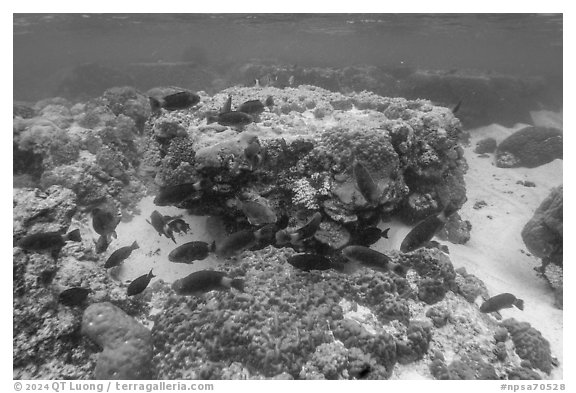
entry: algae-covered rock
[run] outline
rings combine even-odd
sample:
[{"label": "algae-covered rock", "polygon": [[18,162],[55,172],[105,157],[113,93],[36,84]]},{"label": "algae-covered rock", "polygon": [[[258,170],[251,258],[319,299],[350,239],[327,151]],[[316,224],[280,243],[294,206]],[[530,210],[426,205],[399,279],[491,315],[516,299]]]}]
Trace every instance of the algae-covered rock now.
[{"label": "algae-covered rock", "polygon": [[552,359],[549,342],[542,335],[539,331],[526,322],[519,322],[513,318],[508,318],[501,323],[508,331],[514,343],[515,351],[520,358],[527,360],[535,367],[550,375],[552,368]]}]

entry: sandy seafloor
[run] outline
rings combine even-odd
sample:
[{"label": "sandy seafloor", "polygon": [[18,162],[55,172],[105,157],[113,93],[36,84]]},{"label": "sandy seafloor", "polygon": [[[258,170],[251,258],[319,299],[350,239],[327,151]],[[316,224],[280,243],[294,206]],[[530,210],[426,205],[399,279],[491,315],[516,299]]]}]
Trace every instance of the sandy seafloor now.
[{"label": "sandy seafloor", "polygon": [[[551,345],[552,355],[558,358],[560,365],[552,370],[549,379],[563,379],[563,311],[554,307],[554,296],[546,281],[538,276],[534,268],[540,265],[540,260],[529,254],[521,238],[521,230],[553,187],[563,183],[563,160],[557,160],[536,168],[499,168],[495,166],[493,156],[481,157],[473,151],[477,141],[486,137],[494,137],[498,142],[527,125],[522,123],[510,128],[494,124],[469,131],[471,135],[470,146],[465,148],[465,156],[470,168],[465,176],[468,200],[459,212],[462,218],[472,223],[471,240],[465,245],[448,244],[450,251],[450,258],[455,268],[463,267],[484,281],[491,296],[508,291],[525,301],[524,312],[514,308],[501,310],[503,319],[512,318],[528,322],[542,333]],[[126,283],[152,269],[157,278],[169,283],[194,271],[210,268],[217,268],[219,264],[233,262],[219,260],[212,254],[202,261],[196,261],[192,264],[171,263],[168,259],[169,252],[179,245],[192,240],[212,241],[205,227],[206,217],[190,216],[184,210],[173,207],[158,207],[153,204],[154,195],[143,198],[138,207],[142,211],[128,222],[121,222],[117,228],[118,238],[111,244],[105,255],[136,240],[140,247],[119,267],[110,271],[113,276]],[[177,244],[159,235],[146,221],[154,209],[166,215],[181,215],[192,227],[188,234],[175,234]],[[382,239],[371,247],[377,250],[396,249],[411,228],[398,222],[380,223],[381,228],[391,227],[388,239]],[[392,379],[422,379],[428,373],[422,372],[428,366],[422,361],[403,366],[397,364]],[[535,125],[552,126],[562,129],[562,115],[549,112],[532,113]],[[520,180],[527,180],[535,183],[536,187],[526,187],[516,182]],[[480,200],[487,202],[487,206],[477,210],[472,207]]]}]

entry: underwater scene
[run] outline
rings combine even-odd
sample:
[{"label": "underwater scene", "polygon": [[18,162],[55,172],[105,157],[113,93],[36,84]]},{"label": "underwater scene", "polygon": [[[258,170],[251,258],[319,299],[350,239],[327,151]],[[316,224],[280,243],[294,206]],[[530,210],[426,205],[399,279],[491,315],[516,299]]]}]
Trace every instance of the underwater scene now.
[{"label": "underwater scene", "polygon": [[563,380],[563,14],[13,14],[13,379],[121,380],[238,379],[328,380]]}]

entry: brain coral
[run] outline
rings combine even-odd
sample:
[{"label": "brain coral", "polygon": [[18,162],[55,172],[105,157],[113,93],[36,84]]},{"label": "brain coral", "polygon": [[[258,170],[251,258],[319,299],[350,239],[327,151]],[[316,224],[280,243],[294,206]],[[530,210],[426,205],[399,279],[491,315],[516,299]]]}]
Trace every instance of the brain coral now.
[{"label": "brain coral", "polygon": [[152,375],[151,363],[152,357],[152,348],[150,331],[124,312],[124,311],[108,302],[91,304],[84,312],[82,323],[82,333],[102,347],[103,351],[100,355],[94,373],[94,379],[150,379]]},{"label": "brain coral", "polygon": [[550,374],[552,366],[552,357],[549,343],[542,335],[539,331],[526,322],[519,322],[513,318],[508,318],[501,323],[509,332],[514,343],[516,352],[520,358],[527,360],[535,367],[549,374]]}]

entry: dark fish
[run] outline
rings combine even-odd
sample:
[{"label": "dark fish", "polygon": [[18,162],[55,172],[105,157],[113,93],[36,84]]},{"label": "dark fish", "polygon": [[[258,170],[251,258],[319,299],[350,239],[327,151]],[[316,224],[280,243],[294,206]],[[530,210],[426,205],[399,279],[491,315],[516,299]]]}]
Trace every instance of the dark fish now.
[{"label": "dark fish", "polygon": [[236,205],[246,216],[250,224],[258,226],[277,222],[276,214],[267,206],[258,202],[252,201],[242,201],[238,199],[236,201]]},{"label": "dark fish", "polygon": [[132,296],[140,293],[145,290],[148,285],[153,277],[157,277],[152,273],[152,268],[149,273],[138,277],[130,283],[127,289],[127,296]]},{"label": "dark fish", "polygon": [[256,244],[256,239],[254,234],[252,230],[241,230],[230,235],[222,239],[216,244],[215,251],[216,255],[220,257],[226,258],[234,256],[251,247]]},{"label": "dark fish", "polygon": [[452,113],[455,114],[458,112],[461,106],[462,102],[462,100],[460,100],[452,110]]},{"label": "dark fish", "polygon": [[182,91],[164,97],[159,99],[153,97],[149,97],[149,99],[152,111],[157,113],[161,108],[165,109],[169,111],[179,110],[188,108],[200,102],[200,96],[191,92],[187,91]]},{"label": "dark fish", "polygon": [[245,113],[250,115],[257,116],[262,113],[264,112],[265,107],[263,103],[259,100],[251,100],[245,102],[238,107],[237,111]]},{"label": "dark fish", "polygon": [[386,230],[381,230],[377,227],[367,227],[360,230],[356,233],[356,238],[355,243],[359,245],[365,246],[369,246],[375,243],[382,238],[388,239],[388,233],[390,228],[384,229]]},{"label": "dark fish", "polygon": [[110,243],[107,238],[106,236],[99,236],[98,240],[99,241],[95,242],[95,250],[98,254],[103,252],[106,251]]},{"label": "dark fish", "polygon": [[108,241],[110,241],[112,237],[117,238],[115,230],[121,219],[118,215],[106,210],[98,208],[94,208],[91,212],[92,216],[92,223],[93,227],[97,234],[102,236],[106,236]]},{"label": "dark fish", "polygon": [[378,204],[381,192],[368,171],[359,161],[355,160],[353,166],[354,177],[355,177],[358,189],[367,202],[371,204]]},{"label": "dark fish", "polygon": [[182,295],[196,295],[213,290],[227,290],[231,288],[234,288],[241,292],[244,292],[244,281],[241,279],[231,279],[223,272],[211,270],[203,270],[192,273],[185,277],[174,282],[172,287],[177,294]]},{"label": "dark fish", "polygon": [[63,236],[57,232],[44,232],[28,235],[23,238],[18,242],[18,246],[25,250],[43,252],[41,251],[59,250],[64,246],[66,241],[81,242],[81,238],[79,229],[76,229]]},{"label": "dark fish", "polygon": [[210,251],[214,251],[214,243],[211,245],[205,242],[201,241],[193,241],[184,244],[176,248],[170,252],[168,258],[171,262],[184,263],[191,263],[195,260],[203,260],[209,255]]},{"label": "dark fish", "polygon": [[160,236],[164,235],[166,237],[170,239],[176,244],[176,241],[173,234],[171,229],[165,221],[164,216],[159,213],[159,212],[155,210],[151,214],[150,221],[146,220],[149,224],[153,226]]},{"label": "dark fish", "polygon": [[177,233],[182,233],[183,231],[186,235],[190,229],[190,225],[183,220],[182,218],[178,217],[163,216],[166,224],[170,230],[171,230]]},{"label": "dark fish", "polygon": [[139,248],[139,246],[135,240],[132,245],[128,246],[122,247],[112,253],[105,263],[104,268],[109,268],[114,267],[119,265],[126,259],[131,255],[132,251]]},{"label": "dark fish", "polygon": [[250,170],[253,170],[259,166],[264,160],[265,153],[265,149],[261,146],[259,141],[257,137],[254,137],[248,144],[244,151],[244,155],[246,159],[250,165]]},{"label": "dark fish", "polygon": [[211,181],[207,179],[202,179],[194,183],[186,183],[173,186],[167,186],[160,189],[158,194],[154,200],[154,204],[158,206],[165,206],[180,203],[195,196],[197,192],[205,190],[211,187],[212,185]]},{"label": "dark fish", "polygon": [[264,104],[270,109],[275,105],[274,100],[272,96],[268,96]]},{"label": "dark fish", "polygon": [[496,312],[504,308],[510,308],[515,305],[519,310],[524,310],[524,300],[516,298],[513,294],[507,293],[503,293],[490,298],[481,305],[480,310],[481,312],[486,313]]},{"label": "dark fish", "polygon": [[405,253],[413,251],[426,245],[433,237],[445,224],[449,216],[458,210],[453,205],[449,204],[442,212],[430,216],[420,222],[409,232],[401,243],[400,250]]},{"label": "dark fish", "polygon": [[76,306],[80,305],[85,302],[91,290],[86,288],[77,287],[73,287],[63,291],[59,295],[59,302],[64,305],[69,306]]},{"label": "dark fish", "polygon": [[278,245],[290,243],[294,245],[299,245],[305,240],[314,236],[319,227],[322,220],[322,216],[320,212],[316,212],[308,222],[303,226],[295,230],[287,229],[280,230],[276,234],[276,241]]},{"label": "dark fish", "polygon": [[332,266],[331,261],[327,258],[321,255],[313,254],[298,254],[292,256],[288,258],[287,262],[296,268],[304,271],[317,270],[329,270]]},{"label": "dark fish", "polygon": [[390,258],[386,255],[377,251],[364,246],[353,245],[345,247],[342,251],[343,256],[347,258],[350,261],[372,269],[385,272],[388,271],[392,271],[399,275],[405,275],[405,270],[403,266],[392,262]]},{"label": "dark fish", "polygon": [[224,113],[231,112],[232,100],[232,95],[229,95],[227,100],[223,106],[220,111],[220,113]]},{"label": "dark fish", "polygon": [[232,111],[225,113],[221,113],[216,116],[213,115],[207,116],[207,124],[210,124],[216,122],[221,125],[225,126],[240,127],[247,125],[253,122],[253,118],[248,114],[242,112],[236,111]]}]

